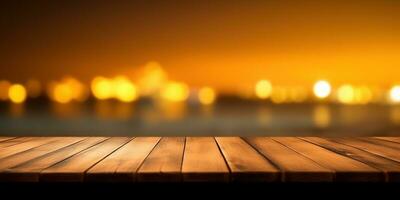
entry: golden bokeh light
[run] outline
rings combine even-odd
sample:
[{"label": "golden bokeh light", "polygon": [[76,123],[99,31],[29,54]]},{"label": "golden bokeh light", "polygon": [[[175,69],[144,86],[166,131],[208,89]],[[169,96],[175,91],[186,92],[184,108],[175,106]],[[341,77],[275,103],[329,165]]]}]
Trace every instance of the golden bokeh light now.
[{"label": "golden bokeh light", "polygon": [[289,88],[288,93],[288,97],[291,102],[300,103],[301,103],[307,100],[307,91],[304,87],[298,86],[294,87]]},{"label": "golden bokeh light", "polygon": [[23,85],[19,84],[15,84],[11,85],[8,91],[8,95],[10,100],[14,103],[22,103],[26,100],[27,94],[26,90]]},{"label": "golden bokeh light", "polygon": [[94,96],[98,99],[103,100],[108,99],[113,97],[113,86],[112,81],[106,78],[100,76],[94,78],[91,83],[91,90]]},{"label": "golden bokeh light", "polygon": [[0,83],[0,100],[5,101],[7,100],[9,95],[8,94],[9,89],[11,85],[11,83],[10,82],[5,80],[1,80]]},{"label": "golden bokeh light", "polygon": [[53,93],[53,97],[56,102],[61,103],[68,103],[72,101],[73,99],[73,95],[74,93],[72,89],[69,85],[65,83],[60,83],[62,84],[57,84],[54,88]]},{"label": "golden bokeh light", "polygon": [[200,89],[198,93],[199,102],[204,105],[208,105],[213,104],[216,98],[216,93],[214,89],[209,87],[204,87]]},{"label": "golden bokeh light", "polygon": [[127,78],[123,76],[118,76],[120,77],[116,77],[113,81],[113,89],[114,97],[119,100],[123,102],[130,102],[134,101],[138,98],[138,94],[136,86]]},{"label": "golden bokeh light", "polygon": [[313,89],[314,95],[318,98],[322,99],[326,98],[330,95],[331,91],[331,86],[329,82],[325,80],[318,80],[314,85]]},{"label": "golden bokeh light", "polygon": [[155,95],[163,86],[168,80],[168,76],[159,63],[155,62],[148,62],[141,72],[137,82],[138,83],[138,87],[141,91],[140,94],[144,96],[148,96]]},{"label": "golden bokeh light", "polygon": [[72,99],[77,101],[82,102],[86,100],[88,98],[89,94],[87,87],[81,82],[78,80],[72,77],[65,77],[61,82],[69,87],[72,93]]},{"label": "golden bokeh light", "polygon": [[390,100],[395,103],[400,103],[400,85],[396,85],[392,87],[390,91]]},{"label": "golden bokeh light", "polygon": [[162,99],[173,102],[182,102],[186,100],[188,98],[189,94],[189,90],[188,86],[184,83],[178,82],[170,82],[165,85],[160,94]]},{"label": "golden bokeh light", "polygon": [[353,103],[354,97],[354,89],[352,85],[347,84],[340,87],[339,86],[338,93],[338,98],[339,102],[346,104],[350,104]]},{"label": "golden bokeh light", "polygon": [[288,99],[288,94],[285,88],[281,87],[277,86],[279,87],[275,87],[272,92],[271,97],[271,101],[274,103],[278,104],[285,103]]},{"label": "golden bokeh light", "polygon": [[373,97],[373,93],[372,93],[371,89],[366,86],[363,86],[359,87],[355,87],[354,92],[354,102],[358,104],[366,104],[372,101]]},{"label": "golden bokeh light", "polygon": [[30,79],[26,81],[25,85],[27,92],[28,96],[31,98],[36,98],[40,96],[42,91],[42,86],[40,81],[35,79]]},{"label": "golden bokeh light", "polygon": [[272,92],[272,85],[270,81],[266,80],[261,80],[257,82],[255,88],[255,93],[258,98],[262,99],[266,99],[270,97]]}]

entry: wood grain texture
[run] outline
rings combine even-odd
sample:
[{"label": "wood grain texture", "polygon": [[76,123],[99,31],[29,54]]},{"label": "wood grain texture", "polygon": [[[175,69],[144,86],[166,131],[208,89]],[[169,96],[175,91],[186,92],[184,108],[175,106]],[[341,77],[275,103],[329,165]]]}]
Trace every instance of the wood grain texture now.
[{"label": "wood grain texture", "polygon": [[374,138],[358,138],[361,140],[366,142],[375,144],[388,147],[399,150],[400,152],[400,144],[395,142],[382,140]]},{"label": "wood grain texture", "polygon": [[400,162],[400,151],[389,147],[373,143],[367,142],[362,140],[351,138],[333,138],[335,139],[330,139],[336,142],[352,146],[365,151],[393,160],[397,162]]},{"label": "wood grain texture", "polygon": [[14,137],[0,137],[0,142],[2,142],[16,138]]},{"label": "wood grain texture", "polygon": [[28,150],[51,142],[58,139],[57,137],[46,137],[42,138],[27,138],[27,140],[22,142],[23,143],[18,143],[10,146],[2,147],[0,149],[0,159]]},{"label": "wood grain texture", "polygon": [[128,142],[131,138],[121,137],[113,137],[86,150],[81,152],[46,169],[42,171],[40,178],[41,181],[83,181],[85,172],[91,167]]},{"label": "wood grain texture", "polygon": [[72,181],[76,182],[87,181],[153,181],[163,182],[172,181],[206,181],[210,182],[247,181],[282,181],[286,182],[297,181],[309,182],[342,181],[383,181],[396,182],[400,181],[400,149],[396,137],[329,138],[313,137],[253,137],[249,138],[229,137],[164,137],[139,137],[135,138],[125,137],[89,137],[85,138],[73,137],[18,137],[0,141],[0,181],[28,181],[32,182],[43,181]]},{"label": "wood grain texture", "polygon": [[185,137],[164,137],[158,144],[146,159],[138,171],[138,181],[147,181],[156,182],[163,181],[161,182],[170,181],[177,182],[182,180],[181,173],[181,169],[182,163],[185,144]]},{"label": "wood grain texture", "polygon": [[393,182],[400,182],[400,163],[389,160],[384,158],[353,147],[347,145],[341,144],[331,141],[327,139],[315,137],[305,137],[301,139],[303,139],[339,154],[349,157],[364,163],[368,165],[381,170],[385,173],[386,177],[386,181]]},{"label": "wood grain texture", "polygon": [[387,141],[393,142],[400,143],[400,138],[398,137],[374,137],[374,138]]},{"label": "wood grain texture", "polygon": [[16,181],[31,182],[35,182],[39,181],[39,177],[41,172],[45,169],[50,167],[55,164],[67,159],[74,155],[95,145],[100,143],[108,138],[102,137],[89,137],[79,142],[47,154],[24,163],[8,169],[7,172],[0,174],[0,179],[6,181]]},{"label": "wood grain texture", "polygon": [[334,172],[317,164],[317,163],[310,159],[298,153],[275,141],[270,138],[262,137],[264,138],[259,137],[255,138],[246,138],[246,141],[250,144],[262,154],[278,166],[282,172],[282,181],[289,182],[329,182],[333,181],[334,176]]},{"label": "wood grain texture", "polygon": [[216,140],[224,156],[231,171],[231,181],[264,181],[269,182],[274,181],[278,181],[280,174],[278,170],[267,160],[248,144],[239,137],[215,137]]},{"label": "wood grain texture", "polygon": [[15,139],[8,140],[1,142],[0,143],[0,149],[12,146],[18,144],[29,141],[29,140],[33,140],[38,138],[32,137],[19,137],[17,138],[13,138]]},{"label": "wood grain texture", "polygon": [[26,151],[22,152],[0,159],[0,171],[7,171],[9,167],[10,168],[36,158],[52,152],[56,150],[67,146],[77,142],[84,139],[84,138],[77,137],[73,137],[65,138],[61,137],[59,138],[53,142],[49,143],[30,149]]},{"label": "wood grain texture", "polygon": [[184,181],[229,181],[229,170],[226,164],[223,156],[220,151],[216,142],[213,137],[187,137],[186,142],[183,163],[182,168],[182,172]]},{"label": "wood grain texture", "polygon": [[86,174],[86,180],[91,181],[95,181],[99,180],[104,181],[136,181],[136,172],[139,168],[141,164],[150,153],[157,144],[161,138],[157,137],[141,137],[134,139],[100,162],[90,169]]},{"label": "wood grain texture", "polygon": [[338,181],[384,181],[384,174],[380,171],[365,164],[350,158],[340,155],[328,150],[308,142],[302,140],[297,138],[289,137],[273,137],[274,140],[284,145],[309,158],[316,162],[320,165],[324,167],[335,171],[335,179]]}]

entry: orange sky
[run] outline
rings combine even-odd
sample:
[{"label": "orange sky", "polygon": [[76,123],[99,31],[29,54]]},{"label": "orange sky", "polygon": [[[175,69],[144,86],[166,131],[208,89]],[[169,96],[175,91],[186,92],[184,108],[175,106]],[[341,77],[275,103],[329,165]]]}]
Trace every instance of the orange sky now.
[{"label": "orange sky", "polygon": [[15,81],[21,81],[30,77],[36,77],[44,80],[57,79],[66,73],[87,80],[96,75],[109,75],[133,70],[149,61],[157,61],[167,70],[171,78],[187,82],[192,86],[209,85],[226,90],[232,90],[241,85],[254,83],[257,79],[267,78],[278,84],[310,84],[315,80],[321,78],[329,79],[335,84],[345,83],[386,85],[400,81],[400,0],[381,0],[289,1],[242,1],[238,0],[204,1],[185,1],[34,1],[30,3],[19,4],[14,1],[5,2],[0,8],[1,25],[0,38],[0,79],[6,78]]}]

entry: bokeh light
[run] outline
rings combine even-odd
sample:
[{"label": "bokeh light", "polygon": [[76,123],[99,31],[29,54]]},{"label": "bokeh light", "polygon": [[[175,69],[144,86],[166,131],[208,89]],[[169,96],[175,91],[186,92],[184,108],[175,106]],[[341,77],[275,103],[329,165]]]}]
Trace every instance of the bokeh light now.
[{"label": "bokeh light", "polygon": [[352,85],[346,84],[340,87],[339,87],[338,91],[338,95],[337,97],[339,102],[346,104],[350,104],[353,103],[354,97],[354,89]]},{"label": "bokeh light", "polygon": [[390,100],[395,103],[400,103],[400,85],[396,85],[392,87],[390,91]]},{"label": "bokeh light", "polygon": [[371,89],[366,86],[361,86],[359,87],[355,87],[354,92],[354,102],[358,104],[366,104],[373,100],[373,95]]},{"label": "bokeh light", "polygon": [[165,72],[159,63],[155,62],[148,62],[141,72],[140,71],[137,83],[138,83],[138,87],[140,91],[140,95],[145,96],[150,96],[154,95],[159,92],[160,89],[167,83],[168,79],[167,73]]},{"label": "bokeh light", "polygon": [[63,83],[59,84],[57,84],[54,88],[53,93],[53,97],[56,102],[61,103],[69,103],[73,98],[73,92],[71,87],[68,86],[70,85]]},{"label": "bokeh light", "polygon": [[117,76],[113,81],[113,89],[114,97],[119,100],[123,102],[131,102],[136,100],[138,96],[138,94],[136,86],[127,78],[123,76]]},{"label": "bokeh light", "polygon": [[61,83],[66,85],[67,86],[68,86],[71,91],[72,99],[77,101],[81,102],[85,101],[88,97],[89,96],[89,92],[87,88],[83,83],[76,79],[72,77],[66,77],[62,79]]},{"label": "bokeh light", "polygon": [[285,103],[288,99],[288,94],[285,88],[283,87],[277,86],[279,87],[274,87],[274,88],[271,95],[271,101],[274,103],[278,104]]},{"label": "bokeh light", "polygon": [[161,92],[161,98],[168,101],[175,102],[182,102],[186,100],[188,98],[189,94],[189,89],[187,85],[183,83],[179,82],[168,82],[164,87]]},{"label": "bokeh light", "polygon": [[314,85],[313,89],[314,95],[318,98],[323,99],[329,96],[331,92],[331,86],[329,82],[324,80],[318,80]]},{"label": "bokeh light", "polygon": [[266,80],[261,80],[257,82],[255,88],[255,93],[258,98],[262,99],[266,99],[270,97],[272,92],[272,85],[270,81]]},{"label": "bokeh light", "polygon": [[113,94],[113,88],[112,81],[106,78],[99,76],[93,79],[91,83],[91,90],[93,94],[97,99],[102,100],[112,98]]},{"label": "bokeh light", "polygon": [[8,91],[9,99],[14,103],[22,103],[26,100],[27,94],[26,90],[23,85],[19,84],[14,84],[12,85],[11,85]]},{"label": "bokeh light", "polygon": [[198,93],[199,102],[204,105],[208,105],[213,104],[216,98],[216,94],[215,90],[209,87],[204,87],[200,89]]}]

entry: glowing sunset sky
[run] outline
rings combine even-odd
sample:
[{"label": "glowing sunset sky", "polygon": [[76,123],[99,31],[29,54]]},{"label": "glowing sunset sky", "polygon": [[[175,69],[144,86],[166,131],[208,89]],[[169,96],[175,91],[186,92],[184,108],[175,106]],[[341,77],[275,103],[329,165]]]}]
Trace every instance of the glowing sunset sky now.
[{"label": "glowing sunset sky", "polygon": [[239,85],[250,84],[261,78],[269,78],[273,83],[284,84],[310,84],[320,78],[330,79],[334,84],[348,82],[358,84],[375,84],[386,85],[400,81],[400,1],[395,0],[357,1],[342,0],[326,1],[321,0],[311,1],[224,0],[214,1],[89,1],[20,1],[9,0],[0,2],[0,78],[21,81],[31,77],[35,77],[46,80],[58,78],[65,74],[71,74],[86,81],[96,75],[110,75],[132,71],[150,61],[157,61],[166,69],[171,78],[189,83],[194,86],[211,85],[221,89],[232,90]]}]

